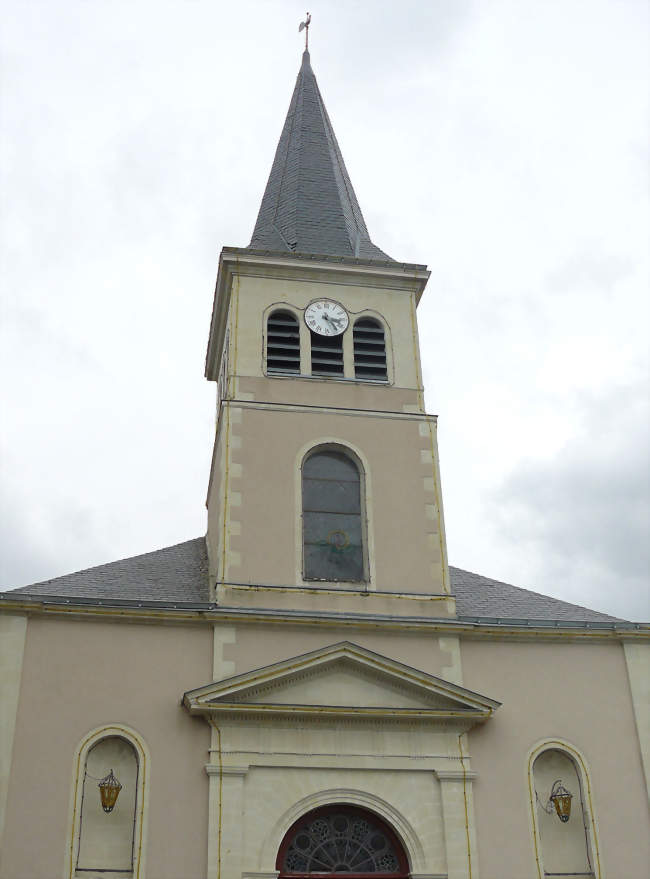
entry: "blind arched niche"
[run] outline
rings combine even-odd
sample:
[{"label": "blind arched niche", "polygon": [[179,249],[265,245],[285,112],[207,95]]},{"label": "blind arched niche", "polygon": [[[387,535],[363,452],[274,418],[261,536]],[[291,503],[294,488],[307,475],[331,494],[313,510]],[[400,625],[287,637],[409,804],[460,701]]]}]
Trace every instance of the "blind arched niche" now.
[{"label": "blind arched niche", "polygon": [[[549,747],[541,751],[533,760],[532,767],[535,800],[534,804],[537,835],[539,841],[538,864],[541,876],[559,876],[590,877],[599,876],[600,870],[596,871],[597,861],[592,850],[591,835],[593,823],[591,813],[584,789],[587,782],[573,757],[565,748]],[[557,781],[572,794],[569,820],[561,821],[550,797]]]},{"label": "blind arched niche", "polygon": [[[85,763],[80,820],[80,833],[76,867],[77,871],[99,871],[132,874],[134,859],[134,835],[138,772],[138,760],[136,751],[132,744],[120,736],[109,736],[99,740],[88,752]],[[122,786],[113,809],[109,814],[103,809],[97,781],[108,775],[111,770]]]}]

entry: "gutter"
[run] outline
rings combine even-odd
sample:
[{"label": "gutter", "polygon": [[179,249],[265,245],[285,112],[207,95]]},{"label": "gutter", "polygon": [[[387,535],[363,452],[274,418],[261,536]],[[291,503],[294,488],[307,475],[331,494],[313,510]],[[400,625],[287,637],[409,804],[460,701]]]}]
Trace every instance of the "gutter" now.
[{"label": "gutter", "polygon": [[555,634],[583,636],[615,636],[650,637],[650,624],[628,621],[581,621],[474,616],[460,615],[456,618],[424,618],[416,616],[403,616],[322,611],[278,610],[219,606],[213,602],[136,600],[130,599],[22,595],[4,591],[0,596],[0,610],[17,613],[36,613],[91,614],[132,616],[135,620],[156,618],[163,622],[203,622],[214,623],[225,621],[295,622],[317,624],[402,628],[425,630],[444,630],[466,635],[505,634],[531,636],[538,634],[551,637]]}]

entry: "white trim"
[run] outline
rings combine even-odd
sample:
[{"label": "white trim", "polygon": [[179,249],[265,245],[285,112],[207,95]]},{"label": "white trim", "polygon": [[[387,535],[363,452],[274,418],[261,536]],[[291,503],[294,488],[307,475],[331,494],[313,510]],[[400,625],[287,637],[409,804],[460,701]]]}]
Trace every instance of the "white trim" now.
[{"label": "white trim", "polygon": [[295,567],[296,583],[304,587],[318,588],[320,586],[331,589],[347,589],[347,582],[305,580],[303,576],[302,492],[302,467],[308,454],[322,448],[338,446],[352,454],[360,471],[362,512],[361,516],[364,541],[363,554],[367,579],[365,583],[350,582],[349,586],[358,591],[373,591],[376,581],[376,570],[375,561],[372,480],[369,462],[362,450],[347,439],[329,436],[316,437],[304,444],[298,451],[294,459],[294,493]]}]

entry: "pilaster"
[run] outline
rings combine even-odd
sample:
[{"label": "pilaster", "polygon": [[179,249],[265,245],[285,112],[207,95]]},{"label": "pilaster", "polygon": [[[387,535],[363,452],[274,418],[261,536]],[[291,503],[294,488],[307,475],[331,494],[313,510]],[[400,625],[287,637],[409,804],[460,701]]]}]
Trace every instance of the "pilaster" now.
[{"label": "pilaster", "polygon": [[472,791],[472,782],[477,774],[469,770],[436,770],[436,775],[440,783],[448,879],[479,879]]}]

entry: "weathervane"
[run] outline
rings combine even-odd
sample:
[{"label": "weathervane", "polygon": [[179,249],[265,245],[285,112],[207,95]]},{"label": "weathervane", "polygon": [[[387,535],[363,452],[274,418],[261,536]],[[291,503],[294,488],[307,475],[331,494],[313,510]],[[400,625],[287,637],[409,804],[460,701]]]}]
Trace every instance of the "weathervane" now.
[{"label": "weathervane", "polygon": [[300,23],[299,28],[300,33],[304,28],[305,32],[305,51],[308,51],[308,38],[309,28],[311,20],[311,16],[308,11],[306,14],[306,20]]}]

